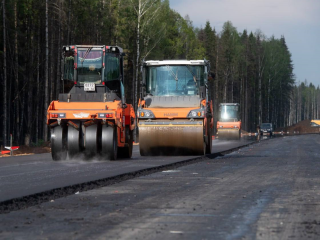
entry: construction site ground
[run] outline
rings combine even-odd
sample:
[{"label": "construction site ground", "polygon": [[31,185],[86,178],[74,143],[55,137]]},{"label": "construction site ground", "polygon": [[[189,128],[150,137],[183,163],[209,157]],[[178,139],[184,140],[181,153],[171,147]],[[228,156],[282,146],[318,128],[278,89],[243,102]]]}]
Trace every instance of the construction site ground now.
[{"label": "construction site ground", "polygon": [[[284,134],[291,135],[295,135],[313,133],[320,133],[320,128],[310,126],[310,120],[305,120],[298,122],[298,123],[288,127],[274,129],[277,134],[283,133]],[[24,146],[26,145],[19,146],[18,150],[14,151],[14,155],[17,156],[24,155],[28,155],[44,153],[51,153],[50,142],[46,142],[41,146]],[[8,154],[0,154],[0,157],[6,157],[11,156]],[[245,135],[250,134],[246,131],[242,130],[242,134]],[[134,145],[138,145],[138,143],[134,143]],[[255,135],[255,132],[250,133]],[[213,138],[214,140],[214,135]]]},{"label": "construction site ground", "polygon": [[138,150],[138,146],[134,146],[134,154],[132,159],[121,159],[117,161],[86,161],[77,158],[70,161],[54,162],[48,153],[6,158],[0,160],[0,239],[160,239],[286,239],[319,239],[320,229],[319,209],[320,204],[319,159],[320,134],[307,134],[293,136],[265,137],[257,141],[244,138],[239,141],[229,141],[213,140],[214,154],[203,156],[176,156],[140,157]]}]

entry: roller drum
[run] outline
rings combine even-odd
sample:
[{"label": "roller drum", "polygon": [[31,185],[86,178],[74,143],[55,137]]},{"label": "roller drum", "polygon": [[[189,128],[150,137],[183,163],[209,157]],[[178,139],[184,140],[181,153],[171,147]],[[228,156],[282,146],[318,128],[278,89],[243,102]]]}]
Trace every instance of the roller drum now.
[{"label": "roller drum", "polygon": [[139,139],[140,153],[142,156],[155,155],[204,155],[206,150],[206,145],[204,141],[203,129],[203,125],[179,126],[170,126],[139,126]]},{"label": "roller drum", "polygon": [[240,130],[238,129],[219,129],[218,132],[218,138],[221,140],[240,140]]},{"label": "roller drum", "polygon": [[63,160],[65,160],[67,156],[67,147],[66,149],[67,143],[67,128],[64,126],[57,126],[51,129],[51,149],[52,159],[56,161]]}]

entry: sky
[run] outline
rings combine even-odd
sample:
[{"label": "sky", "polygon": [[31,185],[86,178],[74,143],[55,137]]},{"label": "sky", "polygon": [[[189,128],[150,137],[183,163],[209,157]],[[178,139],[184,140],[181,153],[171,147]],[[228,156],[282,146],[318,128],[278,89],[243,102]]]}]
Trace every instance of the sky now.
[{"label": "sky", "polygon": [[320,86],[320,0],[170,0],[170,7],[176,11],[183,17],[189,15],[190,19],[193,23],[194,27],[204,28],[207,21],[209,21],[212,28],[215,28],[218,33],[220,33],[225,22],[230,21],[239,33],[245,29],[249,32],[254,32],[259,28],[268,39],[273,35],[278,39],[284,36],[288,47],[292,55],[296,83],[307,81],[308,83],[312,83],[317,86]]}]

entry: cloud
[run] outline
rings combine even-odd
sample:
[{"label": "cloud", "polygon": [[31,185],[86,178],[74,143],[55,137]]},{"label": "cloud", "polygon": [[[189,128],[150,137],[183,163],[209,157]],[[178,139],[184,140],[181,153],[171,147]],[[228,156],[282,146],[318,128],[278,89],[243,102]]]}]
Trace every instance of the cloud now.
[{"label": "cloud", "polygon": [[270,25],[277,26],[277,24],[284,25],[290,24],[309,25],[319,26],[320,18],[320,0],[196,0],[171,0],[171,4],[172,8],[177,10],[182,16],[189,15],[195,26],[199,27],[204,25],[207,20],[214,26],[216,26],[220,31],[224,22],[229,21],[235,24],[239,28],[251,30],[261,29],[265,26]]},{"label": "cloud", "polygon": [[320,86],[320,62],[319,58],[320,52],[320,0],[170,0],[170,6],[183,16],[188,14],[196,27],[204,27],[207,20],[218,33],[222,30],[223,23],[230,20],[240,33],[245,29],[249,32],[255,32],[258,28],[268,37],[274,36],[278,38],[285,36],[287,44],[292,55],[293,63],[295,67],[294,72],[298,80],[302,81],[306,80]]}]

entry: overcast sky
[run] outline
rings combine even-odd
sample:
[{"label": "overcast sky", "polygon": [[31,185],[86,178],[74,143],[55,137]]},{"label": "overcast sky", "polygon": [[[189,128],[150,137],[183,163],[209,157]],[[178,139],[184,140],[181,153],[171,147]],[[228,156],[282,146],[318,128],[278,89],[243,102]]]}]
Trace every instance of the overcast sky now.
[{"label": "overcast sky", "polygon": [[195,27],[204,27],[207,20],[214,27],[219,34],[225,21],[231,21],[233,26],[237,28],[238,32],[242,32],[245,28],[249,32],[254,32],[259,28],[268,38],[274,35],[276,39],[284,35],[288,48],[292,55],[292,59],[294,66],[294,73],[296,77],[296,82],[307,80],[309,84],[311,82],[317,86],[320,85],[320,0],[170,0],[170,6],[184,17],[188,14]]}]

